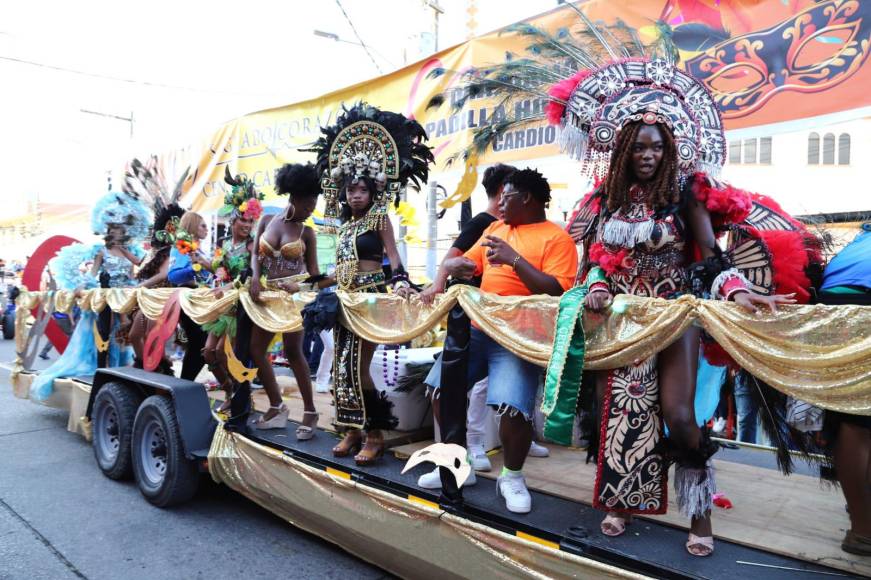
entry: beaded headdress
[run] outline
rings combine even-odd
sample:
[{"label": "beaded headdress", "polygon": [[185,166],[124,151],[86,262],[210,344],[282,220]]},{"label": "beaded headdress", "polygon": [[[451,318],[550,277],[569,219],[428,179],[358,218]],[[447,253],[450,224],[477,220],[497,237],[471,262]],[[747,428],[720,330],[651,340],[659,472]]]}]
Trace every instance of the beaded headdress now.
[{"label": "beaded headdress", "polygon": [[334,125],[322,129],[323,136],[308,151],[317,152],[317,164],[326,203],[325,214],[325,230],[336,231],[342,204],[346,202],[343,190],[346,185],[360,179],[367,178],[374,183],[373,204],[366,217],[366,227],[377,230],[383,226],[390,204],[398,200],[399,193],[410,179],[419,187],[427,181],[429,163],[435,161],[431,150],[424,142],[427,136],[422,126],[417,122],[397,113],[383,111],[364,103],[359,103],[350,109],[345,109]]}]

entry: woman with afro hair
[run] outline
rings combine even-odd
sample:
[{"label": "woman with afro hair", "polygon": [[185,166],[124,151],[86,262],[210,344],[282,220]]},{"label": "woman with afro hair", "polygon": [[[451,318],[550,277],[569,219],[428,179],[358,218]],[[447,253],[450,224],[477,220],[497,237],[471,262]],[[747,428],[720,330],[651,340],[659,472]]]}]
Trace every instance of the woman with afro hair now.
[{"label": "woman with afro hair", "polygon": [[[256,255],[252,257],[252,274],[250,294],[254,302],[261,302],[261,292],[266,289],[276,289],[294,293],[300,290],[299,283],[308,278],[320,278],[317,256],[317,244],[315,232],[304,223],[314,211],[321,191],[320,180],[314,164],[286,164],[277,172],[275,184],[277,194],[289,196],[288,204],[282,213],[274,217],[266,217],[260,221],[254,244]],[[283,429],[286,425],[289,412],[282,399],[267,353],[273,334],[254,325],[250,345],[251,356],[270,402],[270,408],[255,424],[258,429]],[[296,379],[304,404],[303,420],[295,433],[299,440],[309,440],[314,436],[319,417],[314,405],[310,369],[303,351],[303,331],[284,333],[282,338],[286,359]]]}]

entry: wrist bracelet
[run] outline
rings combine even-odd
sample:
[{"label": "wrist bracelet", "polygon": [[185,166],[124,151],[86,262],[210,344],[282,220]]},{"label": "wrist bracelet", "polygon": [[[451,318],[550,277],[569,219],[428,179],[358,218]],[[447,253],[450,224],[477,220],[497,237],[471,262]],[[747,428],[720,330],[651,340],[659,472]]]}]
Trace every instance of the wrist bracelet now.
[{"label": "wrist bracelet", "polygon": [[519,261],[521,257],[518,253],[512,262],[512,268],[515,272],[516,270],[516,266],[518,261]]}]

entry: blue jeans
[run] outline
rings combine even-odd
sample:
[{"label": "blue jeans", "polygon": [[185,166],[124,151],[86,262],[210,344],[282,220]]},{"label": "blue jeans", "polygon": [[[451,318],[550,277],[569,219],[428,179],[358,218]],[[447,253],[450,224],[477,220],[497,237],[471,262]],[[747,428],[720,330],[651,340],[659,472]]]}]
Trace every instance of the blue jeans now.
[{"label": "blue jeans", "polygon": [[738,441],[752,443],[757,443],[757,428],[758,408],[750,394],[750,387],[743,378],[742,374],[737,374],[734,387],[734,394],[737,418]]},{"label": "blue jeans", "polygon": [[[534,412],[535,400],[543,369],[516,356],[474,326],[471,330],[468,369],[468,388],[489,375],[486,404],[496,409],[497,413],[511,412],[512,409],[522,414],[527,420],[531,420]],[[424,383],[437,390],[441,385],[441,357],[439,356]]]}]

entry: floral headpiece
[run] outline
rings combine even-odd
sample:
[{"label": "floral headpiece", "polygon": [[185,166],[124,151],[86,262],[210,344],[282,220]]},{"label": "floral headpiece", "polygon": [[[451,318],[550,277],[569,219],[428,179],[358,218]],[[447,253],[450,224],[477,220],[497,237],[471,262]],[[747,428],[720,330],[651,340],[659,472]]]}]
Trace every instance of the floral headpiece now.
[{"label": "floral headpiece", "polygon": [[155,238],[161,242],[168,244],[173,244],[179,252],[185,255],[195,251],[199,248],[199,241],[191,234],[182,228],[179,216],[174,216],[167,221],[164,229],[154,233]]},{"label": "floral headpiece", "polygon": [[263,209],[261,202],[265,195],[257,191],[252,181],[243,177],[234,177],[230,174],[229,167],[225,167],[225,181],[232,189],[224,196],[224,205],[217,213],[221,216],[230,216],[231,220],[241,217],[255,221],[262,215]]}]

